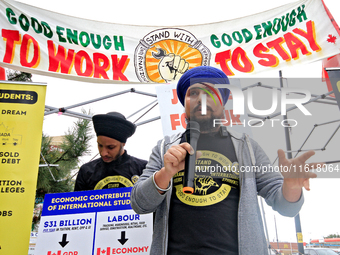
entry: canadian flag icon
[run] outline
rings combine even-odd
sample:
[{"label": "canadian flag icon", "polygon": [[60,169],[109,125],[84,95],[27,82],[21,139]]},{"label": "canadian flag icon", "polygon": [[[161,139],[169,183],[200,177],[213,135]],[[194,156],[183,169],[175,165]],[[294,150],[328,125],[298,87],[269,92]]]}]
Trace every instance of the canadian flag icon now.
[{"label": "canadian flag icon", "polygon": [[61,255],[61,251],[60,250],[56,252],[58,253],[53,252],[52,254],[52,251],[48,251],[47,255]]},{"label": "canadian flag icon", "polygon": [[106,251],[105,249],[102,250],[101,248],[97,248],[97,254],[95,255],[109,255],[111,250],[110,247],[107,247]]}]

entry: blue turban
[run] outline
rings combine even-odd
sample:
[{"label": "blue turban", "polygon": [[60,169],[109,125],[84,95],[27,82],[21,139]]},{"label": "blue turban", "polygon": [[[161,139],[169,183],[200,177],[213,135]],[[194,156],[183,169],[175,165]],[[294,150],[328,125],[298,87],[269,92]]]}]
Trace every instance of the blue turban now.
[{"label": "blue turban", "polygon": [[[213,84],[229,84],[229,80],[227,76],[224,72],[219,69],[209,66],[198,66],[187,71],[182,75],[177,84],[177,92],[178,98],[184,107],[184,102],[186,93],[189,87],[194,84],[199,83],[205,82]],[[230,90],[225,88],[219,88],[222,97],[223,105],[225,105],[229,97]]]}]

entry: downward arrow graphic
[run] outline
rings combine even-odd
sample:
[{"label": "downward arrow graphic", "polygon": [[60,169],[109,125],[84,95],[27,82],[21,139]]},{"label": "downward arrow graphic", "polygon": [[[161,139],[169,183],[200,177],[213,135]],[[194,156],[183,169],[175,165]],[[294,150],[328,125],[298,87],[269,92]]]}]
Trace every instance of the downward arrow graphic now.
[{"label": "downward arrow graphic", "polygon": [[67,237],[67,234],[63,234],[62,239],[62,241],[58,243],[63,247],[65,247],[69,242],[70,241],[66,241]]},{"label": "downward arrow graphic", "polygon": [[125,238],[125,231],[122,231],[121,234],[121,239],[118,239],[118,240],[123,246],[126,242],[127,241],[129,240]]}]

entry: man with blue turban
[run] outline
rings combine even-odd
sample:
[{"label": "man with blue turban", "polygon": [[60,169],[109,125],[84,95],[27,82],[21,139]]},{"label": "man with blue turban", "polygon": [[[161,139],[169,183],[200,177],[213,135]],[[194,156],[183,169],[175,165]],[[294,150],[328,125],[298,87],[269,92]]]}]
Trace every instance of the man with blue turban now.
[{"label": "man with blue turban", "polygon": [[[190,254],[239,255],[268,254],[268,249],[259,208],[257,195],[262,196],[271,207],[283,215],[293,217],[298,213],[303,203],[302,187],[309,189],[308,179],[316,176],[312,173],[302,171],[299,176],[286,172],[284,176],[278,171],[274,171],[267,156],[258,144],[246,135],[227,130],[222,126],[214,125],[214,119],[224,119],[224,106],[228,99],[230,91],[225,88],[216,88],[215,84],[229,84],[228,77],[219,69],[207,66],[203,66],[190,69],[182,75],[177,85],[177,91],[178,97],[185,110],[188,124],[196,123],[195,128],[200,130],[196,152],[187,141],[187,132],[164,138],[154,147],[149,161],[140,178],[134,186],[131,195],[131,206],[138,213],[154,213],[154,226],[153,239],[150,251],[151,255],[165,254],[169,255]],[[194,170],[194,183],[191,192],[185,189],[184,184],[187,169],[185,164],[187,155],[195,153],[197,157]],[[297,166],[304,166],[305,162],[315,152],[308,152],[293,160],[286,159],[283,151],[279,149],[279,164],[284,167]]]},{"label": "man with blue turban", "polygon": [[[225,73],[218,69],[208,66],[201,66],[192,69],[183,74],[177,85],[177,91],[178,99],[185,108],[187,119],[190,115],[190,121],[195,121],[199,123],[201,132],[206,132],[210,133],[221,128],[218,126],[214,127],[214,119],[225,119],[224,110],[224,106],[227,102],[229,97],[230,92],[227,88],[214,89],[215,84],[229,84],[229,80]],[[204,101],[202,97],[205,97]]]}]

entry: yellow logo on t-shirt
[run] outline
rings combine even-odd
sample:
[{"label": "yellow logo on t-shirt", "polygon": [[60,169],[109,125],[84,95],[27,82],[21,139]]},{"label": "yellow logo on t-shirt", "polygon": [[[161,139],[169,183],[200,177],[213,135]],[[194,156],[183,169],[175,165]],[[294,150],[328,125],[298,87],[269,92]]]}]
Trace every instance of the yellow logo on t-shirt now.
[{"label": "yellow logo on t-shirt", "polygon": [[94,189],[95,190],[106,188],[117,188],[121,187],[121,184],[124,187],[132,187],[133,185],[133,183],[127,178],[123,176],[108,176],[101,180],[97,183]]},{"label": "yellow logo on t-shirt", "polygon": [[239,183],[239,166],[237,162],[232,162],[225,156],[219,153],[210,151],[202,151],[202,156],[196,160],[194,187],[194,194],[187,194],[183,192],[183,182],[184,170],[176,174],[173,179],[173,184],[176,189],[176,195],[179,200],[184,203],[191,206],[209,206],[220,202],[227,198],[232,188],[238,187]]}]

